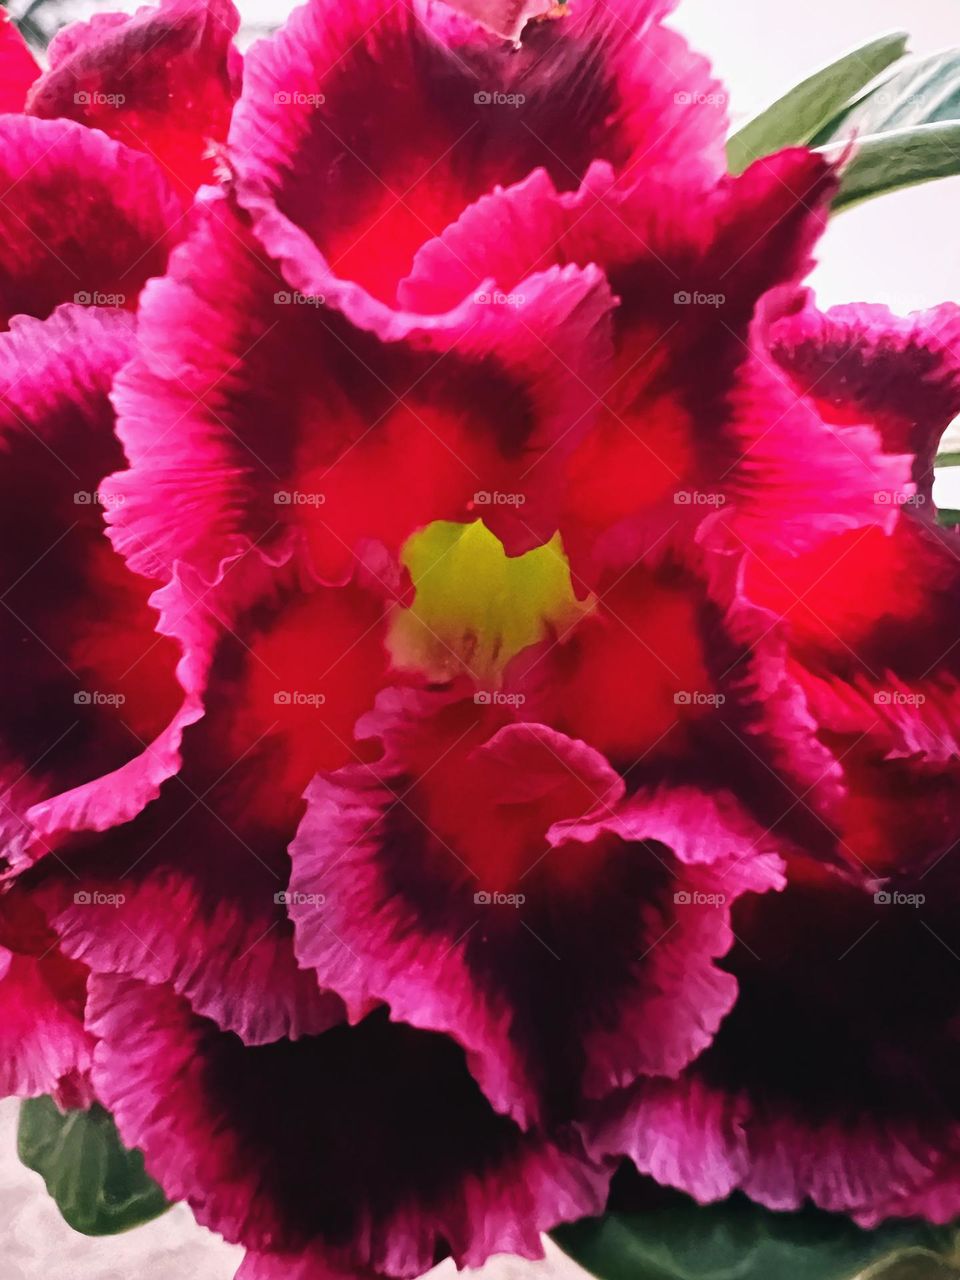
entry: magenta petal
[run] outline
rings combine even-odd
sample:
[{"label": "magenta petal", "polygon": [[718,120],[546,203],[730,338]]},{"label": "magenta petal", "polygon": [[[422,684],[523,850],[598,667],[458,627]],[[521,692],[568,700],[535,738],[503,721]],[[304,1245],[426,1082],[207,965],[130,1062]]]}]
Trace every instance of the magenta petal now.
[{"label": "magenta petal", "polygon": [[419,245],[441,231],[464,207],[498,183],[514,183],[542,164],[562,187],[576,186],[594,159],[606,159],[632,180],[681,169],[703,181],[721,172],[726,98],[703,60],[692,55],[681,38],[657,23],[666,5],[640,0],[578,4],[568,21],[528,25],[518,50],[444,8],[423,8],[403,0],[385,10],[371,0],[352,0],[335,8],[312,2],[296,12],[283,30],[251,51],[230,137],[231,159],[246,189],[255,188],[275,202],[280,212],[315,242],[334,271],[390,302]]},{"label": "magenta petal", "polygon": [[87,22],[75,22],[59,32],[49,46],[49,66],[29,93],[27,112],[43,118],[68,118],[111,135],[133,149],[152,156],[183,200],[188,200],[199,183],[214,176],[208,150],[226,137],[232,106],[240,85],[240,57],[231,44],[239,25],[239,14],[230,0],[162,0],[157,6],[144,6],[132,14],[97,13]]},{"label": "magenta petal", "polygon": [[295,1254],[265,1253],[248,1252],[233,1280],[360,1280],[364,1273],[354,1266],[342,1267],[317,1250]]},{"label": "magenta petal", "polygon": [[92,1042],[82,1022],[83,988],[82,971],[52,952],[45,956],[15,954],[0,948],[0,1096],[31,1097],[54,1093],[87,1075],[91,1064]]},{"label": "magenta petal", "polygon": [[[318,765],[337,765],[353,757],[348,741],[357,716],[371,704],[386,664],[381,635],[383,606],[380,595],[358,585],[319,591],[296,559],[273,562],[253,551],[225,562],[215,583],[206,582],[182,565],[173,584],[156,595],[164,608],[164,624],[185,648],[180,673],[187,691],[184,710],[165,745],[177,771],[152,790],[160,794],[122,826],[113,826],[96,837],[84,831],[61,832],[54,850],[29,872],[29,882],[65,953],[97,972],[122,972],[152,982],[169,982],[200,1013],[252,1044],[319,1032],[342,1018],[341,1001],[319,989],[314,974],[297,967],[286,903],[288,848],[302,813],[301,792]],[[53,822],[73,797],[36,810],[37,821]],[[326,673],[325,691],[302,704],[299,695]],[[142,795],[153,779],[144,764],[139,778],[125,780]],[[108,778],[98,785],[109,795],[116,780]],[[147,753],[152,770],[164,757]]]},{"label": "magenta petal", "polygon": [[[9,116],[0,121],[0,322],[19,312],[45,318],[60,302],[134,308],[144,280],[162,271],[181,209],[156,165],[148,158],[72,121]],[[69,219],[62,215],[65,204],[73,210]]]},{"label": "magenta petal", "polygon": [[113,1114],[126,1144],[143,1149],[147,1167],[172,1199],[186,1199],[201,1222],[254,1250],[296,1253],[316,1249],[334,1271],[370,1269],[395,1276],[416,1277],[449,1251],[460,1266],[477,1265],[495,1251],[542,1257],[539,1232],[565,1219],[600,1212],[609,1178],[574,1149],[564,1151],[541,1138],[528,1137],[490,1110],[464,1067],[460,1052],[447,1040],[390,1024],[381,1012],[356,1027],[340,1027],[318,1037],[251,1048],[196,1016],[168,988],[97,975],[91,979],[88,1024],[99,1039],[93,1072],[98,1094]]},{"label": "magenta petal", "polygon": [[8,12],[4,11],[0,16],[0,113],[22,112],[29,88],[42,71]]},{"label": "magenta petal", "polygon": [[739,999],[710,1047],[678,1081],[645,1082],[598,1107],[595,1138],[602,1150],[626,1152],[645,1171],[706,1201],[738,1189],[773,1210],[795,1210],[808,1199],[825,1210],[848,1213],[867,1226],[891,1215],[938,1214],[956,1202],[960,1117],[951,1083],[957,1064],[954,991],[956,876],[946,862],[928,877],[899,882],[877,896],[798,860],[788,867],[790,882],[784,894],[744,898],[733,910],[737,941],[725,964],[739,985]]},{"label": "magenta petal", "polygon": [[240,535],[277,546],[296,528],[306,535],[318,574],[329,583],[348,579],[357,547],[374,538],[396,553],[410,534],[434,518],[467,519],[484,491],[520,496],[522,503],[487,505],[498,533],[518,552],[550,535],[557,525],[558,475],[570,450],[589,428],[595,382],[608,354],[611,294],[597,269],[556,268],[528,280],[523,300],[471,300],[444,318],[424,318],[370,304],[364,327],[345,318],[325,292],[335,281],[291,293],[228,202],[218,199],[198,207],[192,237],[174,253],[168,275],[147,287],[138,319],[138,355],[117,380],[118,430],[132,469],[111,479],[111,538],[135,570],[164,576],[176,558],[192,561],[209,577]]},{"label": "magenta petal", "polygon": [[198,714],[176,679],[177,647],[149,604],[150,586],[128,573],[104,535],[101,480],[122,458],[108,396],[114,374],[130,355],[133,321],[126,311],[65,305],[44,321],[19,316],[0,338],[0,434],[5,454],[0,486],[0,622],[7,682],[3,753],[25,781],[25,804],[41,801],[34,833],[48,835],[63,825],[104,826],[141,808],[176,766],[175,747],[181,725]]},{"label": "magenta petal", "polygon": [[782,309],[787,313],[772,320],[769,332],[770,350],[798,388],[814,398],[824,419],[842,429],[857,423],[870,423],[881,436],[886,453],[914,456],[913,478],[918,487],[917,513],[932,519],[931,490],[933,459],[944,431],[960,410],[960,308],[951,303],[902,318],[883,306],[863,304],[832,308],[824,313],[817,310],[811,292],[806,291]]},{"label": "magenta petal", "polygon": [[[457,752],[477,727],[457,704],[421,709],[423,721],[407,720],[419,700],[412,694],[390,700],[384,694],[375,723],[388,748],[384,762],[319,776],[308,790],[308,812],[292,846],[291,907],[299,958],[359,1016],[373,1000],[387,1001],[393,1018],[453,1036],[464,1048],[470,1068],[495,1107],[524,1124],[581,1113],[586,1098],[601,1096],[643,1074],[676,1074],[704,1048],[733,1000],[735,984],[712,963],[730,947],[727,904],[746,889],[761,890],[779,883],[775,860],[756,854],[760,832],[729,803],[718,804],[692,791],[620,801],[623,785],[598,753],[539,724],[510,724],[460,757]],[[457,799],[461,830],[442,802],[449,768],[462,780]],[[525,829],[527,844],[511,849]],[[565,796],[575,782],[583,794]]]}]

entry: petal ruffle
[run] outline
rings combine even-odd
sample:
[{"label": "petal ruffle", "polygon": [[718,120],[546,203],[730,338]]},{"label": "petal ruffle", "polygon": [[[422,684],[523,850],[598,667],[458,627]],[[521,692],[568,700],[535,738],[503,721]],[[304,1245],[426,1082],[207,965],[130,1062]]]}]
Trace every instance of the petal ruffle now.
[{"label": "petal ruffle", "polygon": [[303,810],[300,794],[317,768],[356,758],[350,743],[353,723],[372,702],[387,663],[382,641],[383,605],[380,596],[357,586],[318,589],[293,558],[275,564],[252,552],[227,562],[213,585],[182,570],[178,633],[191,626],[208,650],[192,657],[204,682],[204,716],[183,730],[180,769],[133,821],[93,838],[83,833],[59,840],[56,858],[44,857],[27,877],[65,952],[97,972],[121,972],[152,982],[169,982],[201,1014],[253,1044],[319,1032],[342,1018],[341,1001],[320,991],[314,975],[297,968],[287,912],[288,848]]},{"label": "petal ruffle", "polygon": [[879,433],[887,453],[912,455],[917,496],[910,505],[919,508],[918,514],[933,517],[931,491],[934,458],[943,432],[960,411],[960,308],[951,303],[901,318],[883,306],[863,304],[830,308],[825,314],[817,310],[810,291],[803,291],[771,325],[769,333],[770,350],[801,392],[813,398],[823,419],[842,429],[854,424],[869,423]]},{"label": "petal ruffle", "polygon": [[597,1134],[600,1147],[629,1153],[640,1169],[705,1201],[739,1189],[776,1211],[799,1208],[807,1196],[822,1209],[849,1213],[868,1226],[887,1215],[927,1212],[957,1195],[956,1158],[960,1121],[952,1083],[957,1069],[955,952],[958,942],[954,904],[955,878],[951,871],[871,896],[821,868],[793,865],[785,894],[746,898],[733,911],[738,940],[726,963],[739,985],[739,999],[711,1047],[678,1082],[652,1082],[602,1104]]},{"label": "petal ruffle", "polygon": [[239,14],[230,0],[163,0],[157,5],[140,8],[135,13],[97,13],[87,22],[75,22],[59,32],[49,46],[49,66],[29,94],[27,112],[42,118],[67,118],[104,132],[128,146],[152,156],[186,202],[199,184],[214,177],[209,148],[226,139],[233,103],[240,90],[240,56],[231,44],[239,25]]},{"label": "petal ruffle", "polygon": [[681,37],[658,24],[666,5],[656,0],[583,0],[565,22],[530,23],[517,49],[452,11],[400,1],[386,10],[374,0],[352,0],[332,8],[317,0],[296,11],[282,32],[255,47],[246,61],[244,89],[230,134],[230,154],[243,185],[267,194],[291,223],[313,239],[334,272],[390,302],[418,247],[456,218],[464,207],[497,184],[516,182],[543,165],[563,188],[575,187],[593,160],[605,159],[634,183],[654,173],[681,171],[702,185],[722,172],[726,98],[703,60],[691,54]]},{"label": "petal ruffle", "polygon": [[88,1021],[99,1042],[93,1071],[98,1094],[112,1112],[125,1143],[143,1149],[147,1167],[172,1199],[186,1199],[201,1222],[253,1249],[289,1254],[314,1251],[336,1271],[370,1270],[395,1276],[416,1277],[449,1252],[461,1266],[477,1265],[494,1251],[542,1257],[539,1233],[558,1222],[601,1211],[609,1177],[573,1148],[566,1151],[536,1136],[523,1136],[510,1121],[492,1112],[464,1066],[461,1052],[446,1039],[389,1023],[381,1011],[354,1027],[338,1027],[323,1035],[251,1048],[196,1016],[170,989],[113,977],[92,977]]},{"label": "petal ruffle", "polygon": [[137,571],[164,574],[177,557],[194,562],[209,575],[240,533],[269,547],[295,527],[305,531],[319,575],[340,582],[351,572],[354,552],[362,541],[379,540],[395,553],[411,533],[435,518],[464,519],[477,504],[517,552],[549,536],[556,527],[557,475],[575,442],[588,430],[592,382],[608,353],[611,295],[597,269],[552,269],[528,280],[520,306],[507,299],[471,300],[446,318],[428,319],[378,309],[392,330],[381,337],[355,326],[321,296],[288,291],[226,200],[201,208],[193,236],[173,254],[169,276],[147,288],[138,318],[139,355],[117,380],[118,430],[133,469],[112,479],[111,538]]},{"label": "petal ruffle", "polygon": [[93,1041],[83,1024],[87,974],[83,966],[64,958],[56,949],[56,940],[29,895],[15,889],[0,897],[0,1096],[32,1097],[51,1093],[66,1106],[85,1106],[91,1101],[89,1073],[92,1062]]},{"label": "petal ruffle", "polygon": [[598,387],[598,425],[571,454],[569,496],[561,520],[566,550],[590,585],[605,565],[625,569],[666,537],[690,553],[695,526],[715,509],[747,544],[814,542],[833,529],[889,520],[875,495],[883,489],[893,506],[909,479],[907,459],[882,456],[879,437],[866,426],[850,430],[842,441],[801,396],[766,350],[766,322],[753,317],[770,289],[788,287],[810,266],[812,248],[822,229],[837,174],[820,156],[791,149],[759,162],[738,178],[722,180],[705,198],[680,185],[619,190],[607,165],[594,166],[577,193],[558,193],[545,172],[480,200],[440,237],[422,248],[399,294],[404,305],[436,311],[492,276],[499,288],[510,291],[525,274],[553,262],[599,262],[621,302],[614,318],[615,359],[608,385]]},{"label": "petal ruffle", "polygon": [[292,848],[291,903],[298,957],[359,1016],[375,999],[387,1002],[394,1019],[452,1035],[465,1049],[469,1066],[494,1106],[525,1126],[576,1116],[587,1097],[598,1097],[642,1074],[675,1074],[703,1048],[733,1000],[733,985],[711,963],[730,946],[726,904],[747,888],[762,889],[777,882],[775,865],[755,852],[762,833],[748,821],[694,791],[635,797],[621,806],[623,783],[595,751],[540,724],[517,723],[498,728],[486,705],[393,690],[358,730],[384,739],[385,760],[319,776],[307,791],[308,810]]},{"label": "petal ruffle", "polygon": [[[25,116],[0,117],[0,321],[5,325],[18,312],[45,318],[61,302],[133,308],[145,279],[162,272],[182,211],[157,166],[150,159],[70,120],[36,120]],[[62,215],[66,206],[72,211],[68,219]]]},{"label": "petal ruffle", "polygon": [[[20,316],[0,339],[0,432],[4,453],[0,485],[2,609],[0,613],[6,684],[3,753],[21,776],[25,804],[44,800],[46,833],[61,825],[55,814],[65,802],[48,799],[77,786],[81,825],[106,826],[122,811],[142,807],[154,786],[176,768],[172,755],[180,724],[192,714],[176,677],[179,650],[149,606],[149,586],[129,573],[104,536],[101,480],[122,458],[108,394],[114,374],[131,353],[133,320],[126,312],[66,305],[44,321]],[[22,812],[23,807],[8,792],[5,803]]]}]

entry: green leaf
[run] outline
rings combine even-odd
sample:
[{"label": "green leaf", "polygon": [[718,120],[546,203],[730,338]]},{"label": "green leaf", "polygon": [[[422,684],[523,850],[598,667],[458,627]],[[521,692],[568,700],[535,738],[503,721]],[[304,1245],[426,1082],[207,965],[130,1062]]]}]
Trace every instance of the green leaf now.
[{"label": "green leaf", "polygon": [[[834,201],[834,211],[845,208],[890,191],[960,173],[960,120],[948,122],[933,123],[857,138],[854,154],[844,169],[840,190]],[[821,149],[825,155],[839,156],[849,144],[839,141]]]},{"label": "green leaf", "polygon": [[21,1106],[18,1135],[19,1160],[42,1176],[66,1223],[83,1234],[99,1236],[122,1232],[156,1217],[170,1207],[161,1189],[145,1172],[142,1154],[123,1147],[110,1114],[96,1103],[88,1111],[74,1110],[63,1114],[49,1096],[25,1100]]},{"label": "green leaf", "polygon": [[886,68],[904,55],[907,38],[906,33],[896,32],[878,38],[848,54],[807,78],[730,137],[727,144],[728,167],[733,174],[741,173],[754,160],[788,146],[808,144],[829,122],[849,104],[857,92],[872,81]]},{"label": "green leaf", "polygon": [[960,49],[952,48],[931,55],[906,57],[866,88],[845,110],[829,122],[813,141],[817,145],[861,135],[870,135],[926,124],[960,119]]},{"label": "green leaf", "polygon": [[910,1256],[934,1262],[936,1255],[950,1248],[950,1231],[910,1222],[888,1224],[873,1232],[862,1231],[845,1217],[810,1209],[795,1213],[772,1213],[738,1195],[718,1205],[700,1206],[682,1194],[656,1187],[645,1193],[642,1212],[611,1213],[554,1230],[553,1237],[564,1251],[601,1280],[851,1280],[879,1260],[910,1251]]}]

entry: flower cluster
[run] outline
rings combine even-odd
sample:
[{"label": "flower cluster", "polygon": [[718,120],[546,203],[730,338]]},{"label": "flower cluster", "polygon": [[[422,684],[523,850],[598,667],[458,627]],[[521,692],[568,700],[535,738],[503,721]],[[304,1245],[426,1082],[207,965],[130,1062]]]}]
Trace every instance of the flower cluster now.
[{"label": "flower cluster", "polygon": [[931,503],[932,461],[941,432],[960,409],[960,309],[949,305],[903,319],[871,305],[820,312],[802,283],[839,179],[814,152],[790,149],[725,176],[725,94],[664,19],[670,0],[580,0],[569,16],[520,22],[514,43],[435,0],[311,0],[240,63],[230,0],[165,0],[132,16],[102,15],[62,32],[41,75],[4,25],[0,221],[0,542],[3,663],[0,1080],[6,1093],[103,1104],[169,1196],[247,1251],[242,1280],[324,1280],[332,1274],[416,1277],[445,1255],[470,1266],[501,1250],[537,1257],[542,1230],[602,1210],[619,1161],[707,1202],[740,1190],[773,1209],[813,1202],[869,1225],[891,1215],[960,1213],[958,782],[960,778],[960,563]]}]

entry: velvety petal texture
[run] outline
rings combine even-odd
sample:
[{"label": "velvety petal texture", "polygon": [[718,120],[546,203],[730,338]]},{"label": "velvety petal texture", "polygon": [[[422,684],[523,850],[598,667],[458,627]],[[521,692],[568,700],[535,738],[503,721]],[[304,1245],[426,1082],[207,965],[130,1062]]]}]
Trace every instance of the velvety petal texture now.
[{"label": "velvety petal texture", "polygon": [[774,1210],[798,1209],[807,1197],[823,1209],[850,1213],[868,1227],[890,1214],[919,1214],[941,1222],[956,1211],[956,1199],[944,1194],[955,1172],[958,1135],[956,1102],[951,1082],[956,1069],[955,872],[944,866],[929,877],[904,879],[871,894],[810,863],[789,866],[791,885],[782,895],[747,898],[733,910],[737,941],[726,963],[739,983],[739,999],[712,1046],[678,1082],[655,1082],[604,1104],[597,1142],[629,1153],[641,1169],[705,1202],[739,1189]]},{"label": "velvety petal texture", "polygon": [[59,840],[56,857],[43,858],[28,878],[65,952],[98,972],[124,972],[151,982],[170,982],[200,1013],[253,1044],[318,1032],[342,1017],[342,1005],[296,965],[286,907],[289,864],[286,850],[302,813],[300,794],[319,762],[335,766],[354,757],[350,744],[353,722],[376,690],[385,661],[379,632],[383,609],[378,596],[359,587],[311,590],[308,576],[293,560],[280,567],[251,552],[225,564],[216,583],[185,579],[181,591],[191,607],[181,614],[181,624],[196,609],[212,619],[198,642],[206,645],[203,718],[182,732],[182,766],[134,821],[97,836],[80,833]]},{"label": "velvety petal texture", "polygon": [[272,546],[296,528],[306,535],[317,572],[327,581],[343,581],[362,542],[376,539],[395,554],[410,535],[436,517],[460,519],[482,511],[512,551],[522,550],[548,538],[556,529],[563,462],[590,425],[593,399],[589,389],[608,352],[612,295],[597,268],[556,267],[528,278],[521,307],[505,298],[480,295],[439,319],[379,310],[393,331],[380,335],[350,322],[325,294],[290,291],[229,200],[214,200],[197,209],[195,231],[175,253],[167,277],[149,284],[139,316],[138,353],[114,386],[119,432],[132,467],[109,484],[113,543],[138,571],[163,575],[176,558],[189,560],[209,573],[239,535]]},{"label": "velvety petal texture", "polygon": [[755,854],[761,836],[726,797],[716,802],[692,792],[639,794],[624,804],[622,780],[585,744],[536,724],[495,725],[473,701],[423,708],[422,695],[389,693],[360,731],[382,735],[386,759],[317,778],[308,792],[309,809],[293,846],[290,904],[299,958],[359,1016],[372,998],[386,1001],[394,1018],[454,1036],[465,1048],[471,1069],[495,1106],[525,1126],[577,1116],[586,1098],[602,1096],[642,1074],[674,1075],[705,1046],[734,998],[734,986],[711,963],[729,947],[728,904],[746,889],[763,890],[778,883],[777,860]]},{"label": "velvety petal texture", "polygon": [[508,1120],[491,1111],[466,1069],[460,1051],[445,1038],[390,1024],[381,1011],[355,1027],[339,1027],[319,1036],[250,1048],[196,1016],[168,988],[112,977],[92,978],[89,1022],[99,1041],[94,1075],[98,1094],[112,1111],[125,1142],[143,1149],[147,1166],[174,1197],[187,1199],[200,1219],[232,1240],[287,1253],[315,1248],[340,1270],[350,1266],[400,1276],[417,1276],[448,1249],[460,1265],[473,1265],[496,1251],[542,1257],[539,1232],[561,1220],[599,1211],[609,1177],[574,1148],[566,1152],[540,1138],[524,1135]]},{"label": "velvety petal texture", "polygon": [[[593,160],[608,160],[628,182],[653,173],[694,172],[703,187],[722,171],[726,97],[701,58],[691,54],[680,37],[656,21],[669,6],[658,0],[583,1],[564,22],[529,23],[517,49],[442,6],[420,6],[409,0],[385,7],[372,0],[349,0],[332,8],[317,1],[297,10],[284,30],[251,51],[230,138],[230,159],[245,186],[267,191],[282,216],[303,231],[338,275],[359,281],[377,296],[389,301],[419,246],[457,218],[465,206],[495,186],[521,180],[534,168],[544,165],[565,190],[576,186]],[[268,229],[269,251],[279,249]]]},{"label": "velvety petal texture", "polygon": [[152,160],[101,134],[69,120],[40,120],[25,116],[2,116],[0,122],[0,319],[6,325],[13,314],[24,313],[44,318],[60,303],[133,309],[144,280],[163,271],[181,208],[162,172]]},{"label": "velvety petal texture", "polygon": [[40,73],[40,68],[8,12],[5,11],[0,17],[0,112],[7,113],[19,112],[23,110],[29,88]]},{"label": "velvety petal texture", "polygon": [[[108,398],[113,375],[131,354],[133,319],[124,310],[67,304],[43,322],[23,315],[0,338],[0,430],[4,464],[0,474],[2,608],[0,612],[5,678],[3,753],[18,775],[7,791],[7,805],[22,815],[26,806],[42,799],[46,833],[61,825],[60,809],[72,804],[79,825],[108,826],[129,808],[143,807],[151,787],[176,770],[175,742],[180,722],[200,713],[185,704],[185,691],[176,677],[179,652],[150,603],[151,585],[129,574],[104,535],[101,481],[123,456],[113,432],[114,414]],[[67,801],[52,798],[77,787],[84,791]],[[17,840],[4,853],[12,858]]]},{"label": "velvety petal texture", "polygon": [[620,1161],[705,1203],[739,1192],[777,1211],[812,1203],[870,1226],[892,1215],[947,1221],[960,1211],[956,850],[960,842],[960,546],[931,501],[937,441],[960,409],[960,310],[950,303],[905,318],[866,304],[820,311],[804,284],[845,163],[792,147],[726,175],[726,91],[666,22],[671,0],[395,0],[310,0],[240,62],[231,0],[162,0],[130,14],[99,14],[58,34],[41,73],[8,22],[0,26],[0,943],[0,1093],[104,1105],[170,1199],[247,1251],[238,1280],[412,1280],[445,1258],[472,1268],[498,1252],[542,1257],[541,1232],[602,1210]]},{"label": "velvety petal texture", "polygon": [[132,14],[97,13],[87,23],[75,23],[63,29],[49,45],[49,67],[33,87],[27,101],[27,113],[44,118],[69,118],[110,135],[133,149],[150,154],[180,197],[187,201],[198,184],[213,177],[212,151],[226,137],[232,106],[240,88],[241,62],[232,42],[239,25],[239,14],[230,0],[162,0],[159,5],[142,7]]}]

